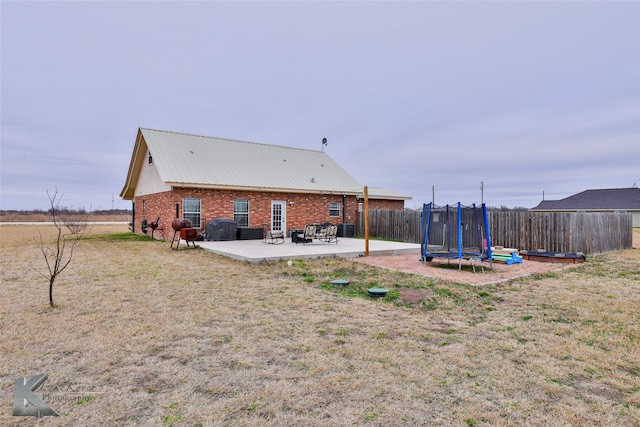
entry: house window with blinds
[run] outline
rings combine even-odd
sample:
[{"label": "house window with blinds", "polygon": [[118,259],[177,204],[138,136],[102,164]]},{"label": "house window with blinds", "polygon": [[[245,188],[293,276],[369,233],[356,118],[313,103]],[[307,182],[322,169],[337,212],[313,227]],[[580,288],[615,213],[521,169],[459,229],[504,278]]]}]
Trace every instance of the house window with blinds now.
[{"label": "house window with blinds", "polygon": [[238,227],[249,227],[249,200],[234,200],[234,220]]},{"label": "house window with blinds", "polygon": [[201,228],[201,198],[183,198],[183,218],[190,220],[194,228]]},{"label": "house window with blinds", "polygon": [[330,202],[329,205],[329,216],[332,217],[340,217],[340,203],[336,202]]}]

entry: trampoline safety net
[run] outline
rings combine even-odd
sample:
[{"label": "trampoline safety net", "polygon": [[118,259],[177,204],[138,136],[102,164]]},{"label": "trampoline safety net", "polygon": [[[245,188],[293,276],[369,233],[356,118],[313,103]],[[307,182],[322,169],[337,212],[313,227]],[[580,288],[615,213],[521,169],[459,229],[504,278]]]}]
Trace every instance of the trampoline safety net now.
[{"label": "trampoline safety net", "polygon": [[485,203],[478,207],[474,204],[470,206],[464,206],[459,203],[455,205],[437,206],[432,203],[423,205],[421,225],[421,247],[422,261],[430,261],[434,258],[459,259],[459,268],[462,259],[491,260],[491,240]]}]

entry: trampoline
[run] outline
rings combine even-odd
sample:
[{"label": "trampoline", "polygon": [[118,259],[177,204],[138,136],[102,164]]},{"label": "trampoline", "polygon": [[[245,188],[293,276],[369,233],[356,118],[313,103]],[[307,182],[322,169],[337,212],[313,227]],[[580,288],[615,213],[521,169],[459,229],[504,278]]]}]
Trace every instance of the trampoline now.
[{"label": "trampoline", "polygon": [[473,262],[489,260],[490,268],[492,266],[491,241],[485,204],[464,206],[459,202],[455,205],[437,206],[432,203],[423,205],[421,224],[421,262],[429,262],[436,258],[444,258],[448,261],[458,259],[458,270],[462,268],[462,260],[470,260],[475,269]]}]

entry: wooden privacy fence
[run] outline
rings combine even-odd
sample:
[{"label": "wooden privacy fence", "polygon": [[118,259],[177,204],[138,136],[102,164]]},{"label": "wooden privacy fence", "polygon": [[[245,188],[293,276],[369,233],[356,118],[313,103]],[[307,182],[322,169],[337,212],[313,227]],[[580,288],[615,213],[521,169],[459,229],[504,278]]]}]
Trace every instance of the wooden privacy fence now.
[{"label": "wooden privacy fence", "polygon": [[[401,211],[395,210],[369,209],[369,233],[370,237],[375,238],[413,243],[420,243],[421,211],[413,210],[407,210]],[[364,212],[359,212],[356,225],[356,235],[364,237]]]},{"label": "wooden privacy fence", "polygon": [[582,252],[588,255],[594,255],[624,249],[630,249],[632,245],[632,215],[628,213],[561,213],[492,211],[489,216],[491,235],[493,244],[508,247],[531,250],[542,249],[553,252],[566,252],[571,253]]},{"label": "wooden privacy fence", "polygon": [[[632,215],[628,213],[576,213],[513,211],[488,211],[491,236],[493,245],[526,250],[544,249],[547,251],[572,253],[581,252],[587,255],[595,255],[632,247]],[[369,213],[369,237],[414,243],[420,243],[421,211],[415,210],[400,211],[372,209]],[[355,233],[359,236],[364,236],[364,212],[359,212]]]}]

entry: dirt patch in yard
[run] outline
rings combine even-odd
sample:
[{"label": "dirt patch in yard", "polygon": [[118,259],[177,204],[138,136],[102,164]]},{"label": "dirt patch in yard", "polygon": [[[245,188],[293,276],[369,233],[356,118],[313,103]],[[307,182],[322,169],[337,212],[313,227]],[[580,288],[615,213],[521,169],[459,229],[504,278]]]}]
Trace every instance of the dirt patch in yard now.
[{"label": "dirt patch in yard", "polygon": [[409,273],[418,274],[438,279],[445,280],[467,285],[480,286],[506,282],[537,274],[542,274],[567,268],[567,265],[562,265],[540,262],[523,260],[522,264],[507,265],[503,262],[494,262],[490,269],[488,262],[484,262],[484,273],[476,262],[475,273],[469,261],[463,261],[460,271],[456,260],[449,262],[445,259],[434,259],[430,262],[422,263],[419,259],[419,255],[411,255],[359,257],[356,261],[370,265]]},{"label": "dirt patch in yard", "polygon": [[[568,267],[564,265],[524,260],[522,264],[507,265],[503,262],[494,262],[491,268],[486,262],[483,269],[476,264],[475,271],[469,261],[463,261],[462,267],[459,271],[457,261],[448,262],[444,259],[434,259],[430,262],[422,263],[417,255],[385,256],[360,257],[356,261],[370,265],[403,272],[417,274],[436,279],[474,286],[483,286],[508,282],[532,275],[543,274]],[[402,302],[417,306],[431,295],[432,291],[424,289],[399,288],[399,298]]]}]

